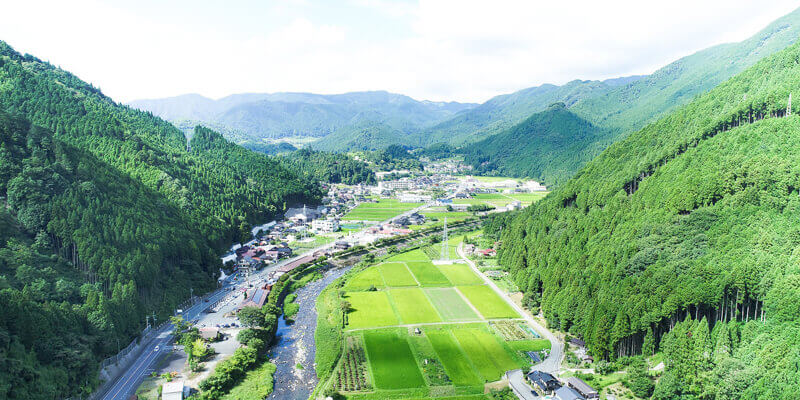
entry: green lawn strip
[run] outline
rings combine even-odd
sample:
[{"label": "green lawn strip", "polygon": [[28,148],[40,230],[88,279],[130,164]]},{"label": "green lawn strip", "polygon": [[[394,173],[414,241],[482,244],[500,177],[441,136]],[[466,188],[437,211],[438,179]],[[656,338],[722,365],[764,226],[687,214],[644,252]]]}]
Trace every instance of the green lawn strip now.
[{"label": "green lawn strip", "polygon": [[264,399],[272,393],[273,389],[273,375],[277,368],[276,365],[269,362],[265,362],[262,366],[254,370],[249,371],[242,382],[229,391],[226,395],[220,399],[224,400],[259,399]]},{"label": "green lawn strip", "polygon": [[446,321],[461,321],[476,320],[480,318],[464,300],[454,288],[425,288],[424,291],[441,316]]},{"label": "green lawn strip", "polygon": [[421,286],[452,286],[452,285],[445,275],[429,261],[425,262],[415,261],[410,261],[405,263],[414,275]]},{"label": "green lawn strip", "polygon": [[384,281],[388,287],[397,287],[418,286],[418,283],[407,267],[405,263],[395,262],[381,264],[377,267],[383,277]]},{"label": "green lawn strip", "polygon": [[483,379],[476,372],[476,368],[469,359],[463,352],[461,348],[455,340],[450,331],[446,330],[435,330],[426,328],[424,331],[427,337],[443,364],[448,375],[455,385],[460,386],[475,386],[483,384]]},{"label": "green lawn strip", "polygon": [[393,289],[388,292],[398,314],[402,324],[411,324],[441,322],[441,317],[420,288],[404,288],[402,289]]},{"label": "green lawn strip", "polygon": [[507,303],[491,288],[485,285],[477,285],[473,286],[459,286],[458,289],[481,314],[486,318],[519,318],[519,314]]},{"label": "green lawn strip", "polygon": [[503,347],[495,336],[483,329],[470,328],[468,329],[453,329],[452,332],[461,347],[476,367],[479,373],[488,382],[499,380],[506,371],[521,367],[520,362],[514,360],[511,354]]},{"label": "green lawn strip", "polygon": [[350,302],[352,309],[348,315],[348,329],[365,328],[387,326],[398,325],[399,323],[385,290],[375,292],[348,292],[345,299]]},{"label": "green lawn strip", "polygon": [[386,286],[385,282],[380,270],[376,267],[370,267],[350,278],[343,289],[350,291],[350,290],[357,291],[368,289],[371,285],[377,288],[382,288]]},{"label": "green lawn strip", "polygon": [[485,282],[481,278],[474,273],[468,265],[464,264],[454,264],[450,265],[438,265],[436,266],[448,279],[453,285],[471,285],[482,284]]},{"label": "green lawn strip", "polygon": [[401,331],[397,329],[385,330],[369,331],[364,333],[364,339],[375,387],[379,389],[400,389],[425,387],[425,382],[410,347],[408,342]]}]

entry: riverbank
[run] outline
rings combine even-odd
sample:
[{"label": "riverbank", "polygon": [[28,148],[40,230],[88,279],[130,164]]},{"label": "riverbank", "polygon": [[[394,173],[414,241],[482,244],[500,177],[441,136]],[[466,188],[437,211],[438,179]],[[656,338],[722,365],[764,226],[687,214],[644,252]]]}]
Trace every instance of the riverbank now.
[{"label": "riverbank", "polygon": [[276,341],[269,354],[270,361],[276,365],[277,369],[274,374],[274,391],[268,398],[273,399],[304,400],[308,398],[318,381],[314,360],[316,350],[314,336],[317,324],[317,314],[315,306],[317,297],[327,286],[347,272],[352,267],[344,267],[325,272],[322,279],[311,282],[296,291],[297,297],[295,301],[299,307],[294,323],[288,325],[282,317],[279,322]]}]

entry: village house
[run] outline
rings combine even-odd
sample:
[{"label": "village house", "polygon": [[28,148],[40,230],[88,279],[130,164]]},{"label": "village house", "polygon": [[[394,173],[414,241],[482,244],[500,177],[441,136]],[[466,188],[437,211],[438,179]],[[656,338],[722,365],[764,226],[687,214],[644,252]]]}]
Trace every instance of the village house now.
[{"label": "village house", "polygon": [[534,370],[527,375],[527,377],[533,387],[540,395],[544,396],[552,394],[556,390],[561,387],[560,382],[552,375],[542,371]]},{"label": "village house", "polygon": [[567,386],[577,391],[583,398],[588,399],[598,399],[599,395],[598,391],[591,387],[586,382],[579,378],[575,377],[569,377],[567,380]]},{"label": "village house", "polygon": [[585,400],[575,389],[565,386],[559,388],[554,391],[554,398],[557,400]]}]

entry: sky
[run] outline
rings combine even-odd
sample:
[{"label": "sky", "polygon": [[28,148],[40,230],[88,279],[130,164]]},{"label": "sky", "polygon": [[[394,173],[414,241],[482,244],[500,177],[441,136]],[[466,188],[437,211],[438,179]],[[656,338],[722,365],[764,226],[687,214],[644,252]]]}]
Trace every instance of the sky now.
[{"label": "sky", "polygon": [[743,40],[799,6],[796,0],[671,0],[658,3],[638,0],[546,0],[231,0],[17,1],[1,0],[3,12],[0,38],[22,53],[30,53],[76,74],[119,102],[196,93],[213,98],[244,92],[295,92],[338,93],[367,90],[384,90],[433,101],[482,102],[498,95],[545,83],[562,84],[575,79],[603,79],[652,72],[677,59],[716,44]]}]

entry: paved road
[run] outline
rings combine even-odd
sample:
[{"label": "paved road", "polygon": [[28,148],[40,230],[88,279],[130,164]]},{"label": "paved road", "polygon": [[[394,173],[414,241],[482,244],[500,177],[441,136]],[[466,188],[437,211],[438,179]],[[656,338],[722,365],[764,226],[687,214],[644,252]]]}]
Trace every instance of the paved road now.
[{"label": "paved road", "polygon": [[528,312],[518,305],[489,278],[479,271],[474,262],[466,257],[463,253],[463,242],[457,248],[458,255],[468,263],[475,273],[479,276],[513,308],[538,332],[551,343],[551,351],[547,358],[534,367],[539,370],[554,374],[558,373],[559,367],[563,357],[563,343],[550,331],[535,320]]},{"label": "paved road", "polygon": [[[154,336],[149,336],[148,341],[139,355],[124,372],[117,378],[115,382],[97,393],[97,399],[103,400],[126,399],[135,392],[136,388],[140,385],[146,375],[151,372],[153,363],[163,351],[167,350],[167,346],[172,339],[172,324],[167,324]],[[246,281],[235,281],[235,274],[228,277],[221,288],[206,297],[210,302],[199,302],[192,307],[184,311],[183,315],[186,320],[190,321],[196,319],[211,304],[222,298],[229,293],[229,288],[240,288],[247,285]],[[249,281],[261,279],[265,280],[269,273],[286,264],[299,258],[311,255],[315,252],[333,247],[334,243],[328,243],[291,258],[284,259],[261,270],[249,277]],[[405,216],[421,210],[432,204],[425,204],[379,223],[384,224],[399,216]],[[365,229],[346,239],[357,241],[363,238]]]}]

